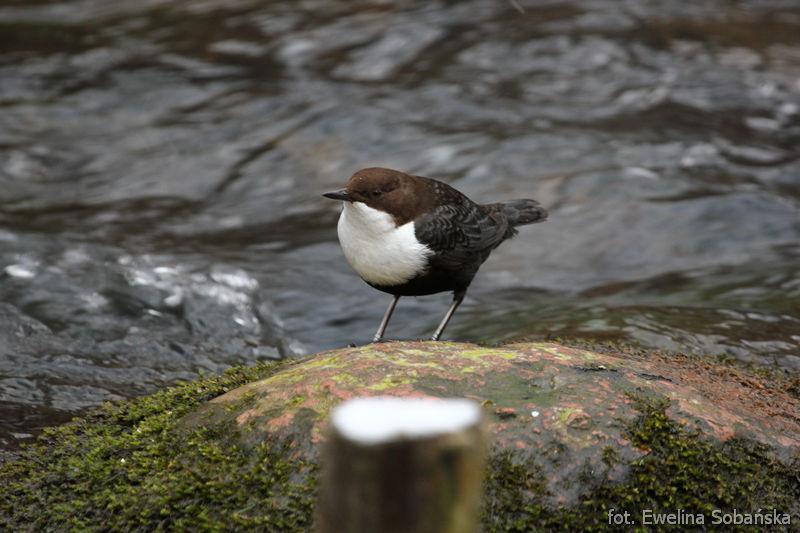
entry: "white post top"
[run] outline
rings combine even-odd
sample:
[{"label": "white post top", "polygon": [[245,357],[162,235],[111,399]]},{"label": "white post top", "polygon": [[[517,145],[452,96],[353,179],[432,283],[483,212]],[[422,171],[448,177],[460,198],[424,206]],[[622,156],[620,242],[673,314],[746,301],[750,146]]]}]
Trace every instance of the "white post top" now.
[{"label": "white post top", "polygon": [[378,397],[364,397],[346,401],[335,408],[331,416],[331,424],[344,438],[366,445],[378,444],[401,439],[425,438],[458,431],[479,423],[481,416],[480,406],[475,401],[460,399]]}]

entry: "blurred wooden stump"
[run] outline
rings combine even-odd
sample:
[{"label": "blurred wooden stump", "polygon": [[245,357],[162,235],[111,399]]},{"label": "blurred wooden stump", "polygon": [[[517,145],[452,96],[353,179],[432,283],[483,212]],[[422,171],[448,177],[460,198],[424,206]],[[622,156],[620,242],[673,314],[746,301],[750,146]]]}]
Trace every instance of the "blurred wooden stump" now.
[{"label": "blurred wooden stump", "polygon": [[381,532],[472,533],[477,531],[485,457],[485,438],[481,408],[477,403],[462,399],[394,398],[357,398],[340,405],[332,413],[329,437],[323,452],[323,467],[315,529],[321,533]]}]

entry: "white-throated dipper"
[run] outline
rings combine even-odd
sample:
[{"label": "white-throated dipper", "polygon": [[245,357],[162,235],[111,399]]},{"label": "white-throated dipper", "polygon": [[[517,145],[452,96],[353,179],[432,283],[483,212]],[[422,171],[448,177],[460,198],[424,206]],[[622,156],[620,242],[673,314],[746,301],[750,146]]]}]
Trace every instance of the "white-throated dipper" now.
[{"label": "white-throated dipper", "polygon": [[372,341],[380,342],[400,296],[426,295],[453,290],[454,300],[431,339],[438,340],[462,300],[479,267],[499,244],[515,235],[517,226],[545,221],[548,212],[534,200],[522,199],[483,205],[477,204],[449,185],[433,179],[384,168],[367,168],[356,172],[350,179],[345,189],[324,194],[328,198],[344,201],[344,206],[338,222],[338,236],[346,259],[363,280],[371,286],[394,296]]}]

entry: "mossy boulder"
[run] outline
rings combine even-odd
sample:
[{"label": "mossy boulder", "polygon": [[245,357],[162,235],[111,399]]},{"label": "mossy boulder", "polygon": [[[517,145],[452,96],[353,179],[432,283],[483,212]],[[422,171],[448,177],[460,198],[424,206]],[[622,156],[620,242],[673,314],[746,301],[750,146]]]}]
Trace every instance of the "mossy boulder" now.
[{"label": "mossy boulder", "polygon": [[128,403],[106,406],[96,414],[48,432],[40,442],[0,468],[0,524],[15,529],[67,528],[92,529],[168,528],[306,530],[313,518],[319,446],[325,440],[327,415],[335,404],[358,395],[465,397],[481,402],[490,420],[491,450],[485,490],[484,527],[491,531],[522,531],[544,529],[608,528],[608,509],[627,510],[637,522],[643,509],[704,514],[710,527],[713,509],[751,511],[775,509],[800,524],[800,407],[795,384],[784,379],[702,359],[633,350],[595,351],[552,343],[525,343],[493,348],[458,343],[394,342],[326,352],[297,361],[238,370]]}]

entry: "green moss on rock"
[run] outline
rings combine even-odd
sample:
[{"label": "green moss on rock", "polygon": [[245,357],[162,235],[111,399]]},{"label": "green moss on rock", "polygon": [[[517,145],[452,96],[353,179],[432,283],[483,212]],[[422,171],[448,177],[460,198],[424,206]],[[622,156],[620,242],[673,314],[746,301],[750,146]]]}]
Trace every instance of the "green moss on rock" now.
[{"label": "green moss on rock", "polygon": [[92,414],[60,427],[49,429],[36,443],[22,451],[18,459],[0,464],[0,530],[14,531],[161,530],[173,529],[196,530],[262,529],[276,531],[303,531],[309,528],[313,509],[316,465],[290,458],[284,444],[265,441],[247,452],[229,438],[237,431],[221,423],[209,428],[200,426],[189,431],[179,428],[180,418],[203,402],[253,380],[263,379],[283,366],[279,364],[264,364],[253,367],[232,369],[225,374],[174,387],[154,395],[119,404],[107,404]]},{"label": "green moss on rock", "polygon": [[[647,451],[646,455],[632,462],[626,481],[619,483],[606,482],[585,487],[577,505],[558,507],[543,503],[550,494],[542,477],[543,470],[536,461],[516,462],[510,450],[495,450],[490,458],[483,520],[485,530],[500,532],[622,530],[608,523],[608,510],[629,511],[632,519],[644,532],[641,517],[644,510],[660,513],[674,513],[680,510],[687,514],[703,514],[707,530],[730,531],[731,525],[713,524],[713,510],[749,512],[774,510],[791,515],[791,522],[796,525],[800,516],[800,464],[794,462],[786,465],[776,460],[764,446],[747,441],[735,440],[721,444],[709,442],[696,432],[687,431],[670,420],[665,413],[668,403],[635,398],[641,414],[626,430],[634,445]],[[612,448],[606,448],[603,456],[610,469],[619,459]],[[738,530],[765,531],[763,526],[740,526]]]}]

